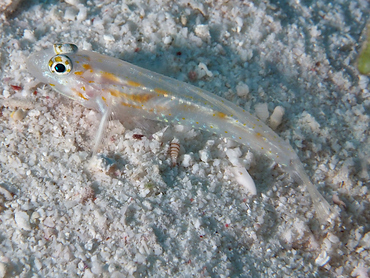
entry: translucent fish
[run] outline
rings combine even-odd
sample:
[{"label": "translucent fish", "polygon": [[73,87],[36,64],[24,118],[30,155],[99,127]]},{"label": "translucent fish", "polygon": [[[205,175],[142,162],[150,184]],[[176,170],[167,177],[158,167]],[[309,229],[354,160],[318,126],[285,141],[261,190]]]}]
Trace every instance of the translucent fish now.
[{"label": "translucent fish", "polygon": [[109,117],[113,113],[119,119],[124,119],[136,117],[176,124],[186,125],[232,139],[251,148],[255,152],[263,154],[277,163],[299,183],[305,185],[310,194],[318,216],[323,219],[327,219],[330,215],[330,206],[309,179],[300,160],[290,145],[282,139],[271,129],[247,111],[222,98],[196,87],[139,67],[115,58],[110,57],[94,52],[79,50],[74,44],[57,44],[50,48],[32,55],[27,62],[28,69],[37,79],[50,85],[53,89],[66,96],[71,98],[86,107],[100,111],[102,116],[97,135],[94,151],[98,148]]}]

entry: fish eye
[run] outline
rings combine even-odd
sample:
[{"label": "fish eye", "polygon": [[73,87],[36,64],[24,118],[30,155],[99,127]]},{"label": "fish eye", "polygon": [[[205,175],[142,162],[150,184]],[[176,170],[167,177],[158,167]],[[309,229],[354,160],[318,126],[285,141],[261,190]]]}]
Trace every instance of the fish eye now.
[{"label": "fish eye", "polygon": [[54,67],[55,71],[59,73],[64,73],[66,70],[66,66],[65,68],[64,64],[59,63],[58,65],[57,63]]},{"label": "fish eye", "polygon": [[58,75],[67,75],[71,72],[72,68],[72,62],[68,56],[64,55],[56,55],[49,60],[49,68],[50,72],[54,73]]}]

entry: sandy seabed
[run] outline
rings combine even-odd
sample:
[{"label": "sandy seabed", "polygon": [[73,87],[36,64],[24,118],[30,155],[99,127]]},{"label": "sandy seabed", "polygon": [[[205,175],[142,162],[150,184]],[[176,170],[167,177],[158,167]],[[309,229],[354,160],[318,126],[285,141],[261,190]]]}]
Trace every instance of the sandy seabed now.
[{"label": "sandy seabed", "polygon": [[[369,126],[370,96],[367,76],[360,75],[355,65],[363,41],[370,9],[367,1],[217,1],[85,1],[81,0],[51,1],[8,1],[0,2],[0,87],[1,117],[0,128],[0,277],[303,277],[368,277],[370,261],[369,146]],[[180,126],[173,127],[182,139],[178,166],[172,167],[168,153],[170,142],[159,133],[142,137],[142,127],[124,128],[124,119],[110,121],[98,158],[92,163],[90,156],[100,115],[64,97],[32,77],[25,65],[28,56],[57,42],[71,42],[84,49],[115,57],[202,88],[225,98],[258,116],[268,117],[278,105],[286,111],[276,132],[296,150],[310,177],[337,215],[324,224],[319,222],[307,191],[279,168],[256,152],[217,135]],[[257,187],[257,195],[252,197],[235,179],[230,167],[235,156],[245,164]]]}]

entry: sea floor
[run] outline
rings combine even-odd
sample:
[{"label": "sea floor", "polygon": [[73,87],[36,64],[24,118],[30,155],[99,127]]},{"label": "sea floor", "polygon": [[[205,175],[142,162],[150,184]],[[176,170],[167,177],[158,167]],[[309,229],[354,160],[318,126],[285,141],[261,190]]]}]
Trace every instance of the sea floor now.
[{"label": "sea floor", "polygon": [[[9,1],[0,2],[0,277],[368,277],[370,264],[369,129],[370,94],[367,76],[360,75],[356,67],[356,60],[366,37],[366,27],[370,10],[368,1],[194,1],[86,1],[82,0],[48,1]],[[320,221],[305,187],[294,182],[290,176],[260,152],[213,134],[183,126],[169,127],[179,139],[180,150],[176,166],[172,165],[169,153],[171,138],[160,128],[149,134],[145,125],[125,125],[130,119],[111,119],[97,157],[91,158],[100,114],[56,93],[49,85],[37,81],[26,67],[26,60],[33,53],[60,42],[74,43],[80,48],[117,58],[207,90],[232,102],[271,124],[270,117],[277,106],[284,109],[282,121],[275,131],[295,149],[313,183],[332,207],[333,215],[325,222]],[[238,182],[231,170],[236,159],[245,166],[256,185],[257,195],[252,196],[245,185]]]}]

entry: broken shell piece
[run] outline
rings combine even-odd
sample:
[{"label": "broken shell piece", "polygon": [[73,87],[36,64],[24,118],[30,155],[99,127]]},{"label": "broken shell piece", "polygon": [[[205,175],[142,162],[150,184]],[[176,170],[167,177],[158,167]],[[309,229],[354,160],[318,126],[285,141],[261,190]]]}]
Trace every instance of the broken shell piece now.
[{"label": "broken shell piece", "polygon": [[12,200],[13,198],[13,194],[1,186],[0,187],[0,194],[3,195],[6,200]]},{"label": "broken shell piece", "polygon": [[318,266],[323,266],[327,263],[328,263],[330,259],[330,255],[329,257],[326,251],[322,251],[316,259],[315,262]]},{"label": "broken shell piece", "polygon": [[238,183],[244,187],[247,192],[248,193],[252,195],[256,195],[257,193],[256,187],[254,182],[252,178],[245,168],[242,166],[237,166],[235,167],[231,167],[232,170],[234,174],[235,178]]},{"label": "broken shell piece", "polygon": [[337,194],[334,194],[332,198],[333,202],[336,204],[340,206],[344,206],[342,207],[346,208],[346,204],[341,200],[340,199]]},{"label": "broken shell piece", "polygon": [[4,12],[8,14],[12,13],[17,7],[21,0],[9,0],[7,1],[0,1],[0,11],[1,13]]},{"label": "broken shell piece", "polygon": [[22,109],[19,109],[17,110],[12,113],[11,112],[11,117],[15,120],[20,121],[24,119],[27,114],[27,112]]},{"label": "broken shell piece", "polygon": [[181,15],[180,20],[182,25],[185,26],[186,26],[187,22],[187,18],[186,15],[182,14],[184,15]]}]

